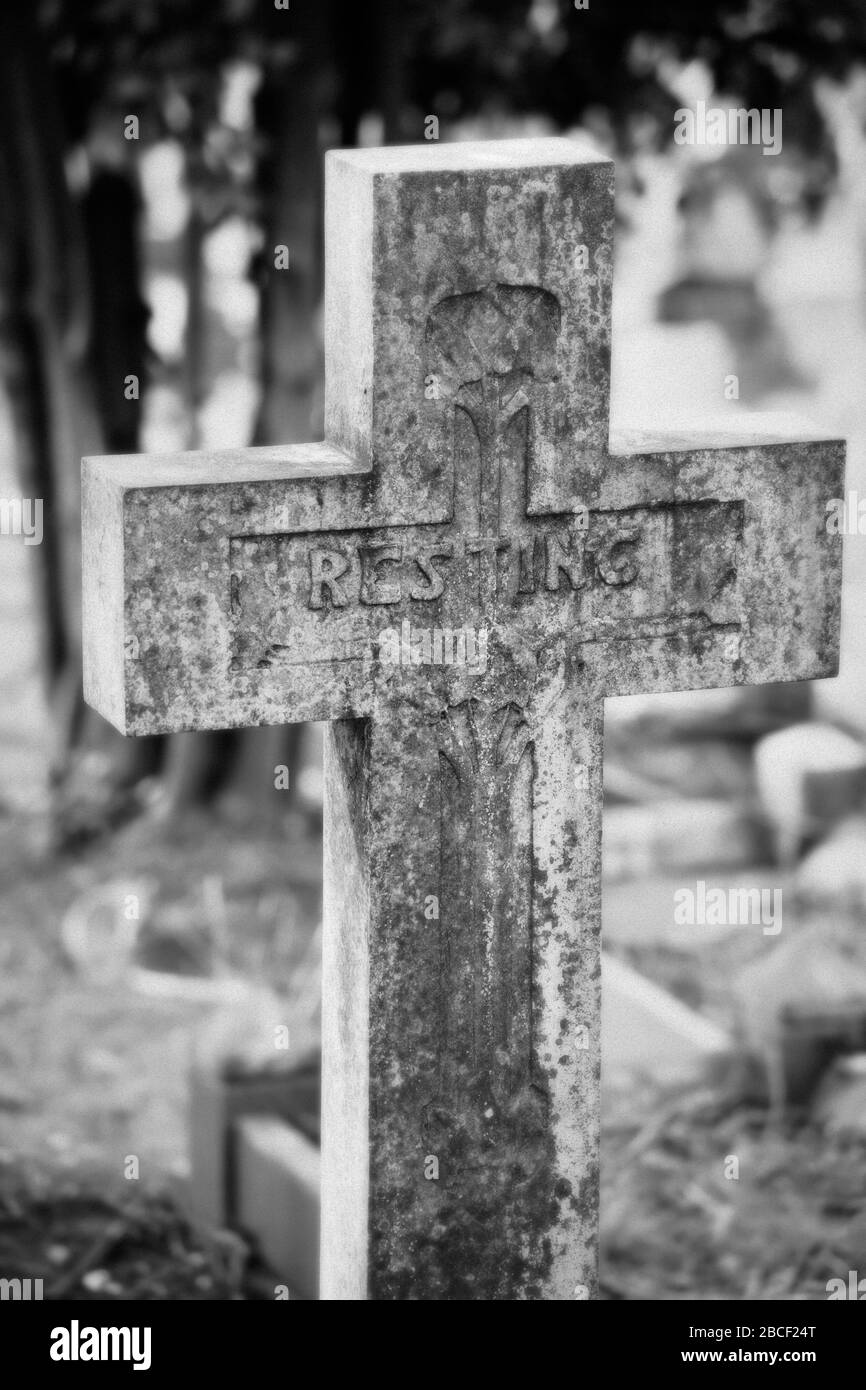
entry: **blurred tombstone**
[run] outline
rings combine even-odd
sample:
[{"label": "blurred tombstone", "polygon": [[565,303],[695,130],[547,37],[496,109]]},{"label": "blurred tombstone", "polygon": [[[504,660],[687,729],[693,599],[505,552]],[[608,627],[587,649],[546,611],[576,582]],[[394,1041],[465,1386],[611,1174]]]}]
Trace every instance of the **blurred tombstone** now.
[{"label": "blurred tombstone", "polygon": [[293,1126],[272,1115],[260,1114],[241,1117],[235,1124],[236,1222],[242,1232],[253,1239],[257,1250],[274,1274],[286,1284],[292,1295],[307,1300],[318,1299],[319,1282],[320,1208],[320,1148]]},{"label": "blurred tombstone", "polygon": [[200,1045],[190,1075],[190,1181],[187,1199],[197,1220],[217,1229],[230,1226],[238,1222],[239,1184],[237,1145],[237,1122],[244,1116],[260,1115],[281,1119],[308,1138],[309,1143],[318,1144],[320,1135],[320,1060],[317,1052],[286,1066],[272,1053],[266,1069],[237,1069],[237,1059],[228,1074],[211,1051],[203,1053]]},{"label": "blurred tombstone", "polygon": [[843,1137],[866,1137],[866,1052],[860,1051],[838,1058],[823,1080],[813,1106],[813,1115],[817,1122],[828,1134]]},{"label": "blurred tombstone", "polygon": [[[279,999],[268,987],[236,985],[235,993],[197,1031],[194,1041],[190,1088],[190,1204],[197,1218],[213,1226],[227,1226],[237,1219],[240,1200],[235,1146],[239,1141],[235,1125],[240,1117],[253,1114],[280,1117],[318,1143],[320,1094],[321,929],[319,925],[294,975],[292,997]],[[273,1168],[266,1134],[261,1162],[268,1172]]]},{"label": "blurred tombstone", "polygon": [[640,806],[614,806],[605,811],[604,838],[604,872],[610,881],[680,870],[685,871],[711,867],[730,868],[752,863],[762,858],[762,836],[753,816],[736,803],[704,798],[654,799]]},{"label": "blurred tombstone", "polygon": [[737,399],[754,404],[760,397],[785,387],[802,384],[792,364],[780,329],[759,288],[760,275],[769,261],[775,223],[774,204],[766,185],[766,164],[757,148],[735,146],[719,159],[697,161],[688,171],[679,205],[682,221],[681,276],[662,293],[659,302],[659,320],[666,323],[714,322],[724,330],[730,346],[729,371],[737,376],[739,387]]},{"label": "blurred tombstone", "polygon": [[814,1085],[832,1055],[857,1045],[866,1024],[866,945],[846,920],[822,918],[807,925],[790,928],[790,934],[777,938],[772,947],[737,973],[732,986],[740,1037],[747,1051],[761,1063],[772,1111],[780,1116],[787,1102],[802,1099]]},{"label": "blurred tombstone", "polygon": [[846,815],[863,805],[866,794],[866,747],[857,739],[833,726],[816,722],[806,722],[772,733],[757,744],[754,756],[758,794],[773,835],[778,861],[786,865],[792,864],[804,842],[824,833]]},{"label": "blurred tombstone", "polygon": [[831,829],[830,833],[805,856],[798,868],[796,876],[796,889],[803,902],[814,908],[832,906],[837,909],[846,909],[862,918],[866,910],[866,814],[848,816]]},{"label": "blurred tombstone", "polygon": [[649,1077],[655,1082],[677,1084],[699,1080],[714,1063],[730,1054],[732,1041],[724,1031],[609,953],[603,953],[602,1046],[603,1071],[607,1082],[623,1075]]},{"label": "blurred tombstone", "polygon": [[112,880],[95,886],[75,897],[60,922],[60,941],[65,954],[84,980],[98,986],[114,986],[128,979],[132,968],[141,925],[148,918],[155,888],[151,882],[140,880]]}]

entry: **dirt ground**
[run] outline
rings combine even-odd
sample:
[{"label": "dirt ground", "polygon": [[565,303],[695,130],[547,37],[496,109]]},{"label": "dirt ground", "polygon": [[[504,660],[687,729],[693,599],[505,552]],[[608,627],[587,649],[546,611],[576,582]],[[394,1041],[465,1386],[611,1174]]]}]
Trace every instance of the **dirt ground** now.
[{"label": "dirt ground", "polygon": [[[211,1037],[223,1011],[218,1004],[160,999],[86,978],[64,951],[61,924],[94,887],[116,893],[147,884],[140,934],[157,965],[177,941],[219,944],[218,972],[241,975],[283,1001],[290,1017],[294,983],[319,917],[320,842],[300,819],[287,828],[214,819],[167,826],[141,820],[71,861],[39,850],[40,826],[19,816],[3,824],[0,925],[0,1269],[45,1280],[46,1297],[80,1299],[210,1299],[274,1297],[242,1240],[212,1235],[188,1224],[181,1196],[186,1170],[186,1074],[194,1050]],[[764,1109],[750,1107],[721,1087],[668,1093],[643,1085],[605,1091],[602,1161],[602,1292],[608,1299],[812,1299],[826,1297],[826,1280],[860,1267],[866,1232],[865,1146],[833,1144],[806,1122],[769,1130]],[[719,982],[751,948],[741,934],[705,953],[639,950],[631,958],[689,1000],[720,997]],[[218,933],[208,918],[216,881],[225,910]],[[124,1177],[130,1155],[138,1159],[138,1179]]]},{"label": "dirt ground", "polygon": [[[239,1296],[246,1264],[242,1243],[189,1230],[176,1199],[186,1176],[187,1073],[195,1050],[211,1046],[227,1006],[188,998],[150,998],[127,983],[91,977],[63,943],[76,917],[90,922],[93,951],[100,960],[99,925],[133,894],[139,900],[139,960],[188,981],[191,971],[209,971],[222,981],[239,978],[292,1024],[293,988],[320,913],[321,841],[301,817],[282,825],[187,817],[181,826],[140,821],[74,858],[51,853],[41,821],[17,815],[0,821],[0,1269],[10,1276],[43,1277],[47,1297],[216,1298]],[[137,1160],[137,1176],[129,1177],[131,1157]]]}]

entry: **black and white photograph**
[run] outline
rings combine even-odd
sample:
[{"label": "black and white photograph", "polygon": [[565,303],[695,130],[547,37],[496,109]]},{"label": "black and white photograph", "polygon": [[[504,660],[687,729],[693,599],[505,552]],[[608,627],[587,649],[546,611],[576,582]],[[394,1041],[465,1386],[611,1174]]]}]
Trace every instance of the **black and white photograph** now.
[{"label": "black and white photograph", "polygon": [[[170,0],[8,0],[0,24],[0,1321],[21,1336],[22,1365],[63,1376],[111,1360],[159,1376],[190,1363],[168,1352],[159,1304],[315,1301],[547,1301],[667,1304],[664,1364],[824,1362],[817,1305],[866,1296],[866,0]],[[576,1336],[612,1348],[641,1316],[576,1310]],[[275,1309],[260,1318],[283,1340],[303,1314]],[[245,1315],[188,1312],[228,1336]],[[25,1303],[51,1306],[27,1333]],[[806,1302],[806,1312],[731,1305]]]}]

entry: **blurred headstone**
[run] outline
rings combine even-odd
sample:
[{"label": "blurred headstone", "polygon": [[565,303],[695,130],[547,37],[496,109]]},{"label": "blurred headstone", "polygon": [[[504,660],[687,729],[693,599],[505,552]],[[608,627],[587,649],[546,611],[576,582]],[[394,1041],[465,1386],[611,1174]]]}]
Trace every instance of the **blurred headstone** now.
[{"label": "blurred headstone", "polygon": [[847,921],[822,918],[776,939],[769,951],[745,966],[735,977],[732,988],[741,1038],[747,1050],[759,1060],[763,1068],[772,1106],[779,1113],[787,1101],[803,1098],[834,1054],[852,1046],[866,1017],[866,946]]},{"label": "blurred headstone", "polygon": [[738,378],[737,398],[753,403],[772,392],[803,384],[789,354],[783,333],[759,288],[760,274],[771,258],[775,205],[767,181],[767,164],[753,148],[735,147],[719,159],[695,164],[689,172],[678,204],[682,222],[680,278],[663,292],[658,303],[660,322],[684,324],[707,319],[723,329],[729,345],[728,371]]},{"label": "blurred headstone", "polygon": [[604,827],[604,874],[612,881],[679,869],[687,870],[711,867],[735,867],[762,859],[760,829],[754,818],[740,805],[718,800],[683,798],[651,801],[639,806],[615,806],[606,811]]},{"label": "blurred headstone", "polygon": [[242,1118],[236,1124],[237,1224],[246,1235],[253,1237],[259,1253],[292,1293],[310,1301],[319,1298],[320,1149],[294,1127],[272,1116],[257,1115]]},{"label": "blurred headstone", "polygon": [[710,1065],[731,1052],[732,1043],[725,1032],[609,953],[603,953],[602,1052],[603,1074],[607,1080],[619,1074],[650,1077],[657,1083],[680,1083],[699,1080]]},{"label": "blurred headstone", "polygon": [[832,906],[837,910],[846,908],[861,917],[866,909],[866,815],[854,815],[846,818],[832,829],[826,838],[807,854],[798,868],[796,876],[796,887],[799,897],[814,907],[819,905]]},{"label": "blurred headstone", "polygon": [[814,1118],[828,1134],[839,1136],[866,1137],[866,1052],[857,1052],[837,1059],[822,1083],[813,1108]]},{"label": "blurred headstone", "polygon": [[844,731],[827,724],[806,721],[772,733],[758,743],[755,750],[755,771],[759,797],[773,834],[779,863],[791,864],[805,840],[814,837],[863,804],[866,797],[866,746]]},{"label": "blurred headstone", "polygon": [[69,961],[88,982],[101,986],[116,986],[128,978],[133,966],[140,929],[149,917],[154,894],[154,884],[148,880],[111,880],[90,887],[75,898],[61,919],[60,938],[63,951]]},{"label": "blurred headstone", "polygon": [[243,1116],[262,1115],[284,1120],[314,1143],[319,1141],[320,1066],[317,1054],[282,1071],[274,1064],[262,1072],[226,1074],[214,1064],[197,1062],[192,1069],[190,1083],[190,1180],[188,1199],[197,1219],[216,1229],[237,1224],[238,1214],[237,1121]]}]

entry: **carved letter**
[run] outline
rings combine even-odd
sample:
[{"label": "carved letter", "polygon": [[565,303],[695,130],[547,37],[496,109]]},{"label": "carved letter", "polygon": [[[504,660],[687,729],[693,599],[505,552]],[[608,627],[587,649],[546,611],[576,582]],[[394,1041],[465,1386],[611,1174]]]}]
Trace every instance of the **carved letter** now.
[{"label": "carved letter", "polygon": [[546,536],[545,541],[545,586],[548,591],[555,592],[559,590],[559,572],[564,572],[569,578],[572,588],[579,589],[587,583],[583,574],[583,549],[579,547],[577,555],[572,555],[573,539],[569,539],[568,550],[556,536]]},{"label": "carved letter", "polygon": [[441,542],[438,546],[428,548],[419,552],[414,558],[416,564],[428,582],[428,588],[420,588],[414,585],[409,588],[409,598],[417,600],[434,600],[442,595],[445,587],[445,580],[432,563],[436,559],[449,559],[453,557],[454,549],[452,542]]},{"label": "carved letter", "polygon": [[538,539],[537,536],[534,540],[520,543],[519,556],[519,572],[518,593],[534,593],[536,588],[536,558],[538,547]]},{"label": "carved letter", "polygon": [[337,581],[349,567],[349,559],[338,551],[321,548],[312,548],[309,554],[310,564],[310,587],[309,608],[318,610],[325,607],[323,592],[326,585],[331,603],[334,607],[344,607],[348,600],[343,588]]},{"label": "carved letter", "polygon": [[635,545],[639,539],[639,531],[634,531],[611,542],[607,548],[596,557],[596,564],[599,575],[606,584],[613,586],[621,586],[631,583],[637,577],[638,569],[634,559],[623,553],[625,547]]},{"label": "carved letter", "polygon": [[386,562],[399,562],[402,556],[402,547],[390,545],[375,545],[359,547],[362,580],[360,594],[361,602],[370,605],[386,604],[399,602],[401,597],[401,588],[399,583],[380,583],[376,575],[377,566]]}]

